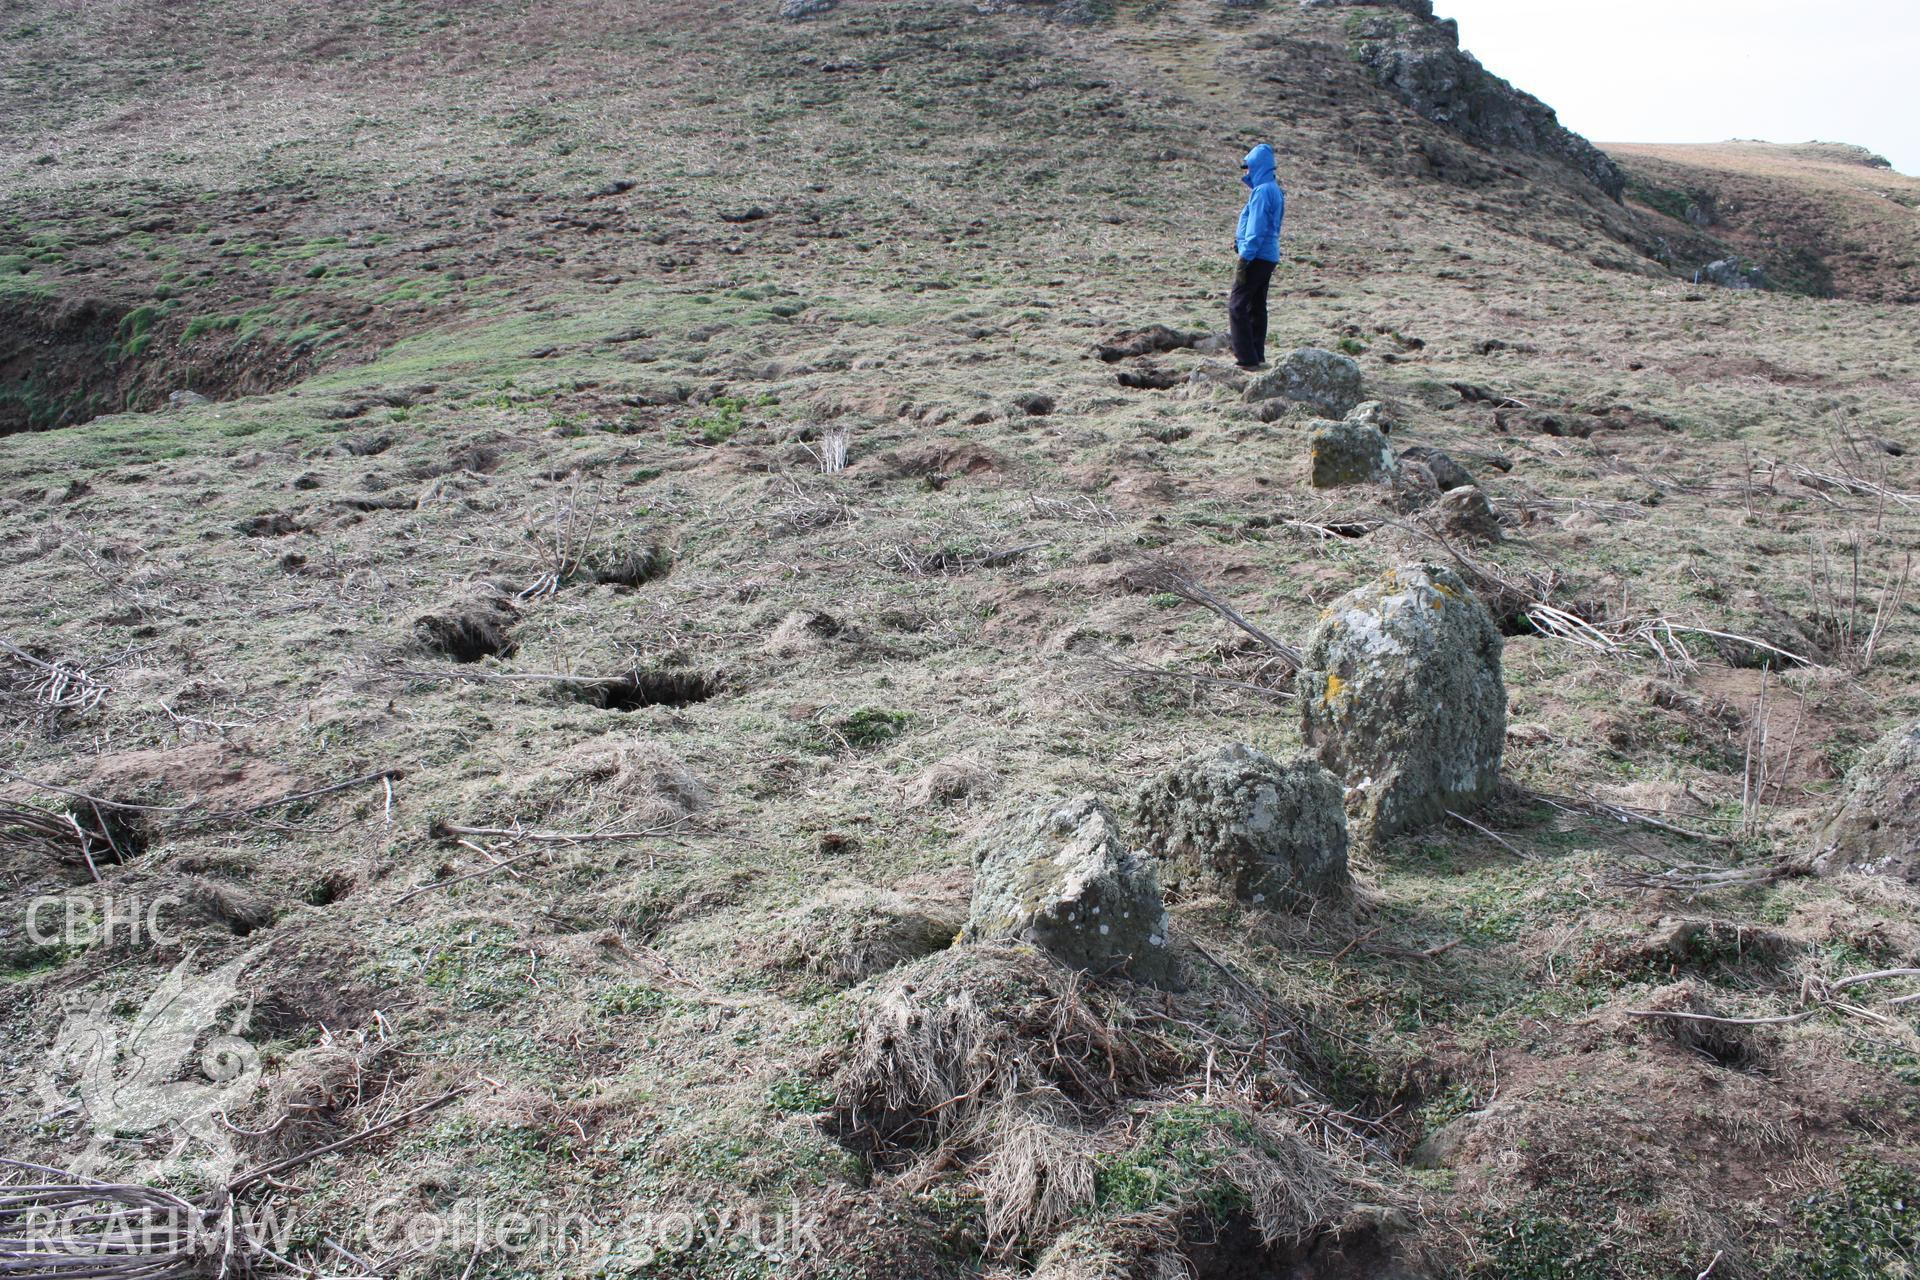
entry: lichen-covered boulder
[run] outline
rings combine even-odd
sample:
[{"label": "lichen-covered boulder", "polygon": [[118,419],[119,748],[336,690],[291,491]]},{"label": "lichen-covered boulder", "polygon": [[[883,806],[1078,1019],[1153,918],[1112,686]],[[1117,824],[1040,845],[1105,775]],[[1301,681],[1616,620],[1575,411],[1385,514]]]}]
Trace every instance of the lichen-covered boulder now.
[{"label": "lichen-covered boulder", "polygon": [[1920,720],[1889,733],[1865,753],[1851,771],[1837,807],[1817,835],[1810,861],[1811,869],[1823,875],[1851,872],[1889,876],[1920,884]]},{"label": "lichen-covered boulder", "polygon": [[1175,893],[1218,892],[1257,905],[1285,909],[1343,896],[1350,887],[1347,859],[1348,835],[1341,784],[1312,758],[1283,765],[1249,746],[1236,744],[1190,758],[1162,777],[1145,784],[1136,795],[1135,843],[1157,858],[1163,883]]},{"label": "lichen-covered boulder", "polygon": [[1067,965],[1103,974],[1121,973],[1143,982],[1161,982],[1173,976],[1168,920],[1153,863],[1126,848],[1111,810],[1089,795],[1042,806],[999,825],[982,840],[973,856],[975,877],[970,918],[962,934],[963,941],[1016,940],[1033,944]]},{"label": "lichen-covered boulder", "polygon": [[1321,420],[1311,424],[1309,443],[1312,469],[1311,484],[1316,488],[1329,488],[1391,481],[1395,470],[1394,455],[1385,435],[1376,427],[1354,423]]},{"label": "lichen-covered boulder", "polygon": [[1502,541],[1504,536],[1497,512],[1483,491],[1473,484],[1452,488],[1441,495],[1435,506],[1433,517],[1444,535],[1466,540],[1491,543]]},{"label": "lichen-covered boulder", "polygon": [[1457,575],[1441,566],[1413,565],[1398,568],[1342,597],[1326,610],[1307,642],[1305,667],[1298,675],[1304,736],[1323,764],[1346,783],[1353,838],[1366,843],[1438,821],[1449,811],[1471,809],[1491,796],[1499,775],[1506,725],[1506,693],[1501,666],[1503,642],[1484,606]]},{"label": "lichen-covered boulder", "polygon": [[1274,368],[1252,380],[1247,387],[1244,400],[1251,403],[1282,398],[1304,403],[1332,417],[1342,417],[1361,403],[1363,397],[1361,372],[1357,363],[1346,356],[1316,348],[1302,348],[1287,355]]}]

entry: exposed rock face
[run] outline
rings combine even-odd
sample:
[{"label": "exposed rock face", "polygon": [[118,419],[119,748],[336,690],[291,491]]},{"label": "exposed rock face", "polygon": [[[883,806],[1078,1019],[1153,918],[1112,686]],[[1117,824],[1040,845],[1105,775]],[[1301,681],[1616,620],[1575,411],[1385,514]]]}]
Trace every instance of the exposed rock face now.
[{"label": "exposed rock face", "polygon": [[1813,871],[1825,875],[1846,871],[1895,877],[1920,885],[1920,720],[1889,733],[1869,750],[1848,775],[1847,786],[1836,810],[1818,836],[1810,862]]},{"label": "exposed rock face", "polygon": [[1420,17],[1430,19],[1434,17],[1433,0],[1301,0],[1301,7],[1306,9],[1336,7],[1384,7],[1400,9]]},{"label": "exposed rock face", "polygon": [[1283,765],[1249,746],[1232,745],[1188,759],[1164,777],[1144,785],[1138,794],[1134,839],[1159,861],[1166,886],[1181,893],[1217,891],[1257,905],[1286,908],[1344,895],[1349,888],[1347,823],[1341,784],[1312,758]]},{"label": "exposed rock face", "polygon": [[1113,814],[1091,795],[1043,806],[1001,824],[982,841],[974,855],[975,881],[970,918],[962,936],[965,941],[1014,940],[1032,943],[1068,965],[1099,973],[1124,973],[1140,981],[1157,982],[1171,977],[1174,965],[1168,945],[1169,924],[1154,866],[1122,844]]},{"label": "exposed rock face", "polygon": [[1497,513],[1483,491],[1470,484],[1451,489],[1440,496],[1433,514],[1443,533],[1448,536],[1490,543],[1502,541],[1504,536]]},{"label": "exposed rock face", "polygon": [[798,19],[831,10],[839,0],[781,0],[778,12],[780,17],[790,19]]},{"label": "exposed rock face", "polygon": [[1371,73],[1376,82],[1425,118],[1448,128],[1477,145],[1518,150],[1553,157],[1573,167],[1616,201],[1621,198],[1627,179],[1611,159],[1585,139],[1562,126],[1551,107],[1487,71],[1473,55],[1460,48],[1457,22],[1432,18],[1430,4],[1387,4],[1412,16],[1389,14],[1357,20],[1352,31],[1355,56]]},{"label": "exposed rock face", "polygon": [[1358,365],[1348,357],[1316,348],[1303,348],[1290,353],[1276,367],[1254,379],[1247,387],[1245,399],[1251,403],[1283,398],[1306,404],[1330,416],[1344,416],[1362,402],[1362,380]]},{"label": "exposed rock face", "polygon": [[1349,422],[1320,421],[1312,424],[1310,437],[1311,483],[1316,489],[1390,481],[1395,473],[1395,459],[1388,441],[1378,428]]},{"label": "exposed rock face", "polygon": [[1308,639],[1306,668],[1298,676],[1305,739],[1325,766],[1345,781],[1354,838],[1368,842],[1438,821],[1447,811],[1471,808],[1491,796],[1499,775],[1506,725],[1506,694],[1501,667],[1502,639],[1483,605],[1452,571],[1432,565],[1412,565],[1393,570],[1333,603]]},{"label": "exposed rock face", "polygon": [[1751,290],[1765,287],[1767,282],[1764,268],[1748,264],[1738,257],[1714,261],[1702,269],[1700,275],[1703,280],[1720,287],[1736,290]]}]

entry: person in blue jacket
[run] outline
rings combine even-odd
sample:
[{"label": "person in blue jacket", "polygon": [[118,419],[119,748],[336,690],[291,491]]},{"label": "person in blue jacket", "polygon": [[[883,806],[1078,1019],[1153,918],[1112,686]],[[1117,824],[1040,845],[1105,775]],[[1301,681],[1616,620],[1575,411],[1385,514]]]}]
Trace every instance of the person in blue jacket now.
[{"label": "person in blue jacket", "polygon": [[1228,308],[1236,364],[1245,369],[1264,368],[1268,321],[1268,294],[1272,277],[1279,260],[1279,244],[1285,212],[1285,194],[1277,181],[1273,148],[1264,143],[1253,147],[1242,163],[1244,183],[1252,190],[1239,219],[1236,243],[1238,262]]}]

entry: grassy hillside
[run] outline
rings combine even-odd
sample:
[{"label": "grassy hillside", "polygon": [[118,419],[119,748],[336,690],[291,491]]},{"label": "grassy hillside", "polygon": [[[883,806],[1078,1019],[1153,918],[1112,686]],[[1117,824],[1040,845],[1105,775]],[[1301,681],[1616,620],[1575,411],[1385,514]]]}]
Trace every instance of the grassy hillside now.
[{"label": "grassy hillside", "polygon": [[[1379,92],[1352,54],[1354,11],[1171,0],[1098,6],[856,2],[795,22],[755,3],[23,4],[0,31],[0,406],[23,431],[0,438],[0,777],[5,1150],[71,1168],[98,1135],[65,1031],[81,1008],[125,1025],[171,970],[243,962],[219,1030],[243,1004],[264,1075],[190,1151],[252,1169],[312,1155],[239,1191],[243,1213],[287,1226],[263,1269],[417,1277],[1091,1275],[1884,1276],[1913,1266],[1920,1006],[1823,997],[1844,976],[1920,965],[1913,887],[1782,872],[1865,745],[1920,713],[1915,593],[1901,588],[1920,525],[1920,342],[1894,284],[1841,299],[1695,288],[1656,256],[1671,227],[1549,158],[1477,149]],[[1086,791],[1127,812],[1134,788],[1203,747],[1302,748],[1294,694],[1260,646],[1144,569],[1169,562],[1272,634],[1296,643],[1341,592],[1415,559],[1460,568],[1502,622],[1511,706],[1503,799],[1490,810],[1356,854],[1352,908],[1287,917],[1202,897],[1172,904],[1180,990],[1072,976],[1034,957],[949,946],[968,905],[971,842],[996,816]],[[1261,423],[1213,356],[1185,350],[1109,365],[1096,346],[1142,324],[1221,329],[1242,152],[1271,138],[1291,197],[1273,343],[1349,352],[1408,444],[1448,450],[1503,513],[1498,546],[1453,544],[1375,489],[1310,489],[1303,413]],[[872,1030],[965,1027],[978,1084],[892,1128],[875,1117]],[[37,937],[38,899],[156,906],[163,929]],[[138,1175],[171,1141],[130,1111],[92,1154],[103,1175]],[[806,1226],[757,1251],[733,1238],[754,1213]],[[577,1225],[527,1245],[496,1229],[513,1212]],[[1638,1016],[1653,1008],[1775,1021],[1731,1027]],[[217,1195],[206,1171],[171,1170],[184,1195]],[[1636,176],[1668,162],[1614,147]],[[660,1246],[670,1214],[704,1228]]]},{"label": "grassy hillside", "polygon": [[1812,293],[1909,304],[1920,301],[1920,179],[1894,172],[1883,161],[1860,148],[1820,143],[1785,146],[1754,142],[1731,142],[1707,145],[1608,144],[1608,151],[1636,177],[1631,196],[1647,209],[1686,224],[1680,239],[1702,230],[1765,267],[1779,283]]}]

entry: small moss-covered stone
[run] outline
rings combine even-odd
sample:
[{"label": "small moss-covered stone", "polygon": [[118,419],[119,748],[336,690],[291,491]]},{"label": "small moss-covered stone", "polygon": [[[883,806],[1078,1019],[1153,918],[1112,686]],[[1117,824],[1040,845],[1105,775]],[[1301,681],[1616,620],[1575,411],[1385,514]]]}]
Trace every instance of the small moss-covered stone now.
[{"label": "small moss-covered stone", "polygon": [[1159,861],[1163,883],[1174,893],[1218,892],[1257,905],[1286,909],[1344,896],[1350,887],[1347,860],[1348,836],[1341,783],[1311,758],[1283,765],[1249,746],[1235,744],[1195,756],[1141,788],[1136,799],[1135,841]]},{"label": "small moss-covered stone", "polygon": [[1441,494],[1433,515],[1446,536],[1491,543],[1502,541],[1504,537],[1498,515],[1485,493],[1475,485],[1464,485]]},{"label": "small moss-covered stone", "polygon": [[1442,492],[1473,485],[1477,482],[1469,471],[1444,451],[1428,446],[1412,446],[1400,452],[1399,459],[1402,464],[1418,462],[1426,466]]},{"label": "small moss-covered stone", "polygon": [[1355,423],[1323,420],[1312,423],[1309,444],[1312,467],[1311,484],[1316,488],[1328,488],[1390,481],[1394,473],[1395,460],[1386,436],[1376,427]]},{"label": "small moss-covered stone", "polygon": [[1413,565],[1397,569],[1341,598],[1328,608],[1307,642],[1305,668],[1298,674],[1304,736],[1323,764],[1347,783],[1354,838],[1368,842],[1438,821],[1450,810],[1466,810],[1490,798],[1499,777],[1506,723],[1506,693],[1501,666],[1503,642],[1484,606],[1457,575],[1441,566]]},{"label": "small moss-covered stone", "polygon": [[1102,974],[1121,973],[1143,982],[1163,982],[1173,975],[1173,963],[1168,941],[1169,924],[1153,863],[1123,845],[1112,812],[1094,796],[1089,795],[1042,806],[1000,824],[978,845],[974,857],[975,880],[970,918],[961,938],[966,941],[1013,940],[1029,942],[1071,966]]}]

